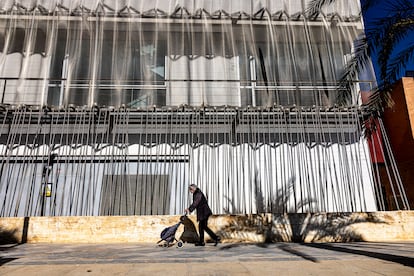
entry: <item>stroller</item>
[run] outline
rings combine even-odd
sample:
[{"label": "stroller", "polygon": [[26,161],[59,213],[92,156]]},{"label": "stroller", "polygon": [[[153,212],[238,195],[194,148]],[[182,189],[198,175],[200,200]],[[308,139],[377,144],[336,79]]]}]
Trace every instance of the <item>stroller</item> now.
[{"label": "stroller", "polygon": [[[177,240],[175,237],[176,232],[178,228],[182,223],[184,220],[186,216],[186,214],[180,218],[180,222],[179,222],[176,224],[168,227],[163,230],[160,235],[161,240],[156,243],[160,245],[158,246],[168,247],[172,246],[175,241],[177,241],[177,247],[182,247],[183,245],[183,241],[181,240]],[[163,242],[164,241],[163,245],[159,243]]]}]

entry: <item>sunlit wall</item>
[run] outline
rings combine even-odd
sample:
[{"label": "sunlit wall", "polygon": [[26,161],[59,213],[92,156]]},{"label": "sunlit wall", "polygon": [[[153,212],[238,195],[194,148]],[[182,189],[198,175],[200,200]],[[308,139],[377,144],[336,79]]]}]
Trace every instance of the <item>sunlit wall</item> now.
[{"label": "sunlit wall", "polygon": [[[259,0],[126,0],[122,1],[108,0],[7,0],[0,2],[0,134],[1,150],[0,216],[67,215],[125,215],[180,214],[191,200],[186,192],[189,183],[197,183],[205,192],[215,213],[376,211],[381,204],[366,141],[361,134],[361,112],[357,108],[341,109],[334,107],[338,93],[337,83],[346,62],[351,56],[354,41],[363,31],[358,0],[340,1],[324,9],[318,17],[309,17],[305,11],[310,1],[294,0],[275,1]],[[348,105],[358,105],[358,88],[356,87]]]}]

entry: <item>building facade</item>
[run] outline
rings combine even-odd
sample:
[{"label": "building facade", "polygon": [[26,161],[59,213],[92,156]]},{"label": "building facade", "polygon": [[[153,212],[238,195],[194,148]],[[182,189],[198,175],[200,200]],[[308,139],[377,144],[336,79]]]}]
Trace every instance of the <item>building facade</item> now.
[{"label": "building facade", "polygon": [[353,43],[363,32],[359,1],[340,1],[312,18],[305,12],[309,1],[223,0],[124,0],[66,0],[6,1],[0,3],[0,72],[1,108],[0,149],[1,153],[0,216],[128,215],[181,214],[189,201],[187,188],[190,183],[197,183],[206,194],[214,213],[300,212],[341,212],[385,210],[383,185],[377,172],[378,162],[390,167],[389,182],[403,196],[399,179],[383,139],[366,139],[363,134],[364,111],[360,107],[359,91],[374,83],[369,77],[355,84],[347,105],[338,108],[337,99],[342,94],[337,84],[346,63],[352,56]]}]

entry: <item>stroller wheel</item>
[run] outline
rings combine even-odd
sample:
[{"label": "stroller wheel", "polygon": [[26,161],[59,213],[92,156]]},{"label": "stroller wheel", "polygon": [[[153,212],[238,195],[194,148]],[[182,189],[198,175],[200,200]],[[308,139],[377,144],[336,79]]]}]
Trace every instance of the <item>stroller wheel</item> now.
[{"label": "stroller wheel", "polygon": [[177,247],[181,248],[182,246],[183,248],[183,243],[184,242],[180,241],[177,243]]},{"label": "stroller wheel", "polygon": [[168,243],[164,243],[163,246],[164,247],[168,247],[170,245]]}]

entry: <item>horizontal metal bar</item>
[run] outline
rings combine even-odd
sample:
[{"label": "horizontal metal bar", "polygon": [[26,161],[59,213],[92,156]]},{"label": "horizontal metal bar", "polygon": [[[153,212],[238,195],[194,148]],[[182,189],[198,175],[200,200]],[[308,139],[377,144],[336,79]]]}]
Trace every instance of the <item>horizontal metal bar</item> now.
[{"label": "horizontal metal bar", "polygon": [[[125,154],[123,155],[109,155],[81,156],[58,155],[55,160],[53,160],[52,164],[81,163],[110,163],[129,162],[152,163],[189,163],[189,155],[176,155],[172,156],[162,155],[138,155],[130,155]],[[10,155],[6,158],[1,158],[0,162],[4,163],[41,164],[49,164],[49,160],[48,156],[37,155],[33,156],[33,155],[28,156],[22,155]]]},{"label": "horizontal metal bar", "polygon": [[[25,20],[60,21],[58,22],[72,21],[76,21],[80,22],[85,20],[89,22],[109,22],[132,23],[168,24],[191,24],[204,25],[208,24],[215,25],[266,25],[283,26],[287,25],[294,26],[326,26],[325,21],[311,21],[291,20],[287,18],[281,18],[279,21],[272,17],[265,16],[261,19],[257,18],[249,19],[243,19],[228,17],[224,19],[211,17],[200,18],[188,17],[183,18],[163,17],[151,17],[145,16],[143,17],[139,15],[123,17],[119,16],[115,13],[113,13],[106,15],[101,13],[95,16],[91,16],[87,14],[83,15],[68,15],[62,14],[56,15],[52,14],[48,15],[36,14],[30,13],[32,14],[0,14],[0,19]],[[342,21],[336,22],[336,26],[362,28],[362,24],[360,20],[356,21]],[[327,22],[330,23],[329,19]]]},{"label": "horizontal metal bar", "polygon": [[[264,82],[263,80],[245,79],[167,79],[160,81],[134,80],[97,79],[71,79],[71,83],[88,83],[92,82],[99,83],[103,83],[107,82],[110,86],[113,82],[124,83],[133,83],[140,84],[144,83],[146,86],[149,83],[153,85],[162,84],[166,82],[190,82],[194,81],[199,82],[231,82],[252,83],[256,83],[263,84],[264,87],[271,85],[275,83],[282,86],[286,85],[291,86],[311,86],[309,87],[320,86],[322,87],[327,86],[336,86],[339,82],[319,80],[313,81],[298,81],[294,82],[290,81],[270,81]],[[43,78],[35,77],[37,78],[30,77],[26,78],[22,77],[0,77],[0,81],[5,80],[7,81],[12,80],[25,80],[42,81],[57,82],[68,81],[68,78]],[[351,80],[350,83],[371,83],[376,82],[375,80]]]}]

